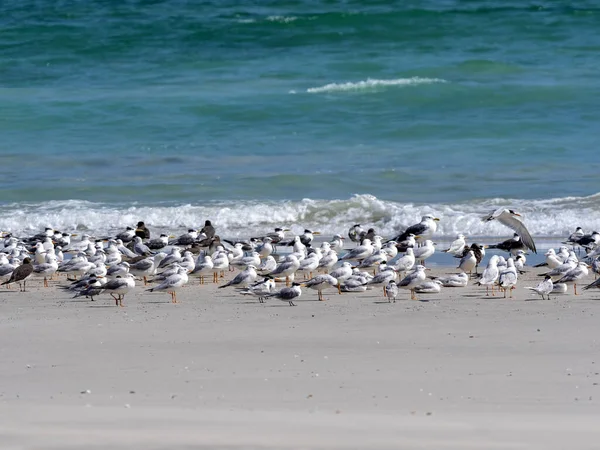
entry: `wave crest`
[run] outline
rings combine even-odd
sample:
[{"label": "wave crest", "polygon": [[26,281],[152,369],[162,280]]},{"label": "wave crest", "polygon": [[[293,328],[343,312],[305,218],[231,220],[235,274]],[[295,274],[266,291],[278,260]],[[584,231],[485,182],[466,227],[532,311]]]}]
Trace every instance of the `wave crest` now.
[{"label": "wave crest", "polygon": [[440,83],[446,83],[447,80],[436,78],[410,77],[412,78],[388,79],[373,79],[369,78],[366,80],[356,82],[334,83],[330,83],[323,86],[310,88],[305,91],[308,93],[321,93],[359,90],[372,89],[381,87],[414,85]]},{"label": "wave crest", "polygon": [[510,236],[512,232],[500,223],[481,223],[481,216],[501,206],[511,207],[523,214],[526,225],[534,236],[543,237],[566,236],[580,225],[587,231],[600,230],[600,194],[584,197],[573,197],[539,200],[491,199],[454,204],[435,204],[427,205],[386,201],[364,193],[340,200],[322,200],[304,199],[300,201],[224,202],[199,205],[129,205],[119,206],[75,200],[46,202],[38,204],[13,204],[0,207],[0,230],[12,232],[16,235],[28,235],[50,226],[63,231],[93,231],[98,235],[110,234],[143,220],[156,232],[166,231],[173,232],[183,231],[189,227],[200,227],[206,219],[212,220],[221,235],[232,237],[247,237],[261,234],[277,226],[287,227],[298,233],[307,228],[319,231],[326,235],[345,234],[351,225],[359,222],[365,227],[373,227],[385,237],[389,237],[420,220],[421,215],[430,213],[440,217],[438,236],[442,238],[462,233],[471,236]]}]

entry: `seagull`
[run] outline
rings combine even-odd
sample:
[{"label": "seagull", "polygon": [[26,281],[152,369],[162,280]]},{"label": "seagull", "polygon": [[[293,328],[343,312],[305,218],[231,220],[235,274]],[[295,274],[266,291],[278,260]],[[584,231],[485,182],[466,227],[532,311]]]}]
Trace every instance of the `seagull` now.
[{"label": "seagull", "polygon": [[[33,274],[34,268],[31,263],[31,259],[27,257],[24,259],[22,264],[14,269],[11,274],[10,278],[2,283],[1,285],[5,285],[16,282],[19,283],[20,291],[25,293],[26,289],[26,280]],[[22,283],[22,290],[21,287],[21,281]]]},{"label": "seagull", "polygon": [[257,268],[257,273],[261,275],[266,275],[272,272],[277,266],[277,262],[273,256],[269,255],[261,261],[260,265]]},{"label": "seagull", "polygon": [[579,295],[576,289],[576,285],[577,281],[583,278],[589,274],[588,268],[589,266],[584,262],[579,262],[574,268],[565,273],[563,277],[558,280],[557,279],[557,283],[561,283],[568,284],[573,283],[575,295]]},{"label": "seagull", "polygon": [[361,234],[365,232],[364,231],[360,224],[355,224],[350,228],[348,232],[348,236],[350,240],[358,244],[360,243],[361,239]]},{"label": "seagull", "polygon": [[159,238],[156,238],[151,240],[147,242],[147,247],[151,250],[159,250],[167,246],[168,244],[169,236],[166,234],[161,234]]},{"label": "seagull", "polygon": [[550,248],[545,254],[545,261],[546,262],[535,265],[534,267],[538,267],[547,266],[551,269],[553,269],[557,267],[562,264],[562,260],[558,258],[557,254],[553,248]]},{"label": "seagull", "polygon": [[335,250],[331,249],[319,260],[318,269],[321,269],[325,271],[325,273],[329,273],[332,268],[338,261],[338,256]]},{"label": "seagull", "polygon": [[319,291],[318,292],[318,301],[325,301],[322,291],[327,288],[333,287],[337,287],[339,295],[341,292],[338,280],[332,276],[328,274],[320,274],[303,283],[305,287]]},{"label": "seagull", "polygon": [[348,261],[344,261],[341,266],[333,270],[333,271],[329,274],[340,282],[344,281],[351,277],[353,273],[352,265]]},{"label": "seagull", "polygon": [[452,242],[449,248],[445,250],[442,251],[445,253],[449,253],[455,256],[462,256],[466,243],[465,236],[462,234],[458,234],[456,239]]},{"label": "seagull", "polygon": [[289,306],[296,306],[293,300],[298,298],[302,295],[301,287],[300,289],[301,284],[294,282],[291,287],[284,287],[279,291],[269,294],[268,297],[276,298],[282,301],[289,303]]},{"label": "seagull", "polygon": [[270,277],[266,277],[261,281],[257,282],[239,291],[243,295],[252,295],[257,296],[260,303],[264,303],[264,299],[272,292],[275,287],[275,281]]},{"label": "seagull", "polygon": [[386,296],[386,292],[385,290],[389,281],[397,279],[397,274],[396,270],[392,267],[388,266],[384,263],[380,266],[380,270],[371,280],[366,281],[365,285],[370,286],[378,286],[383,287],[383,295]]},{"label": "seagull", "polygon": [[202,255],[198,257],[196,262],[195,267],[189,275],[199,277],[200,284],[204,284],[204,276],[208,275],[213,273],[214,264],[211,255]]},{"label": "seagull", "polygon": [[394,263],[394,261],[389,261],[387,265],[392,265],[398,273],[402,273],[410,271],[413,267],[416,261],[413,248],[408,248],[405,255],[401,257]]},{"label": "seagull", "polygon": [[526,287],[524,288],[533,291],[541,296],[543,301],[546,294],[548,300],[550,300],[549,294],[553,292],[554,285],[550,276],[546,276],[544,280],[539,283],[536,287]]},{"label": "seagull", "polygon": [[[399,242],[396,243],[396,247],[397,251],[401,253],[405,253],[409,248],[413,249],[416,245],[416,238],[418,237],[411,233],[403,241]],[[394,242],[396,242],[395,239]]]},{"label": "seagull", "polygon": [[514,256],[516,256],[518,250],[523,250],[527,248],[518,233],[514,233],[513,237],[502,242],[501,243],[489,245],[488,248],[493,249],[497,249],[505,251],[510,253]]},{"label": "seagull", "polygon": [[420,223],[413,225],[409,227],[402,233],[391,239],[397,242],[401,242],[405,240],[411,233],[423,240],[430,239],[437,230],[437,223],[440,219],[433,216],[429,214],[425,214],[427,215],[422,216]]},{"label": "seagull", "polygon": [[466,287],[468,283],[469,279],[469,275],[463,271],[462,273],[449,275],[441,277],[435,277],[433,281],[437,281],[444,287]]},{"label": "seagull", "polygon": [[312,231],[308,229],[305,229],[303,234],[299,236],[301,243],[306,246],[310,246],[310,245],[314,239],[314,235],[319,235],[320,233],[315,231],[315,232]]},{"label": "seagull", "polygon": [[254,283],[258,275],[256,271],[256,267],[250,263],[243,271],[238,274],[229,282],[219,287],[220,289],[225,288],[230,286],[239,287],[247,287],[253,283]]},{"label": "seagull", "polygon": [[459,263],[458,269],[462,270],[464,272],[468,272],[470,276],[477,263],[477,259],[476,258],[473,250],[468,250],[465,256],[462,257]]},{"label": "seagull", "polygon": [[499,208],[493,212],[481,218],[483,222],[487,222],[495,220],[510,228],[520,236],[524,245],[535,253],[537,253],[535,244],[528,230],[518,217],[522,216],[511,209]]},{"label": "seagull", "polygon": [[442,285],[439,280],[428,280],[430,281],[425,281],[416,287],[415,290],[416,293],[431,294],[436,293],[440,293]]},{"label": "seagull", "polygon": [[388,302],[390,302],[393,300],[394,304],[396,301],[396,297],[398,296],[399,290],[395,280],[391,279],[393,280],[390,280],[385,288],[386,297],[388,298]]},{"label": "seagull", "polygon": [[372,254],[374,249],[369,239],[365,239],[362,244],[352,249],[341,258],[340,259],[341,261],[346,260],[356,260],[360,261],[366,258]]},{"label": "seagull", "polygon": [[170,276],[157,286],[146,291],[152,292],[157,291],[165,291],[170,293],[172,303],[177,303],[176,290],[177,290],[187,283],[189,279],[185,268],[179,268],[177,273]]},{"label": "seagull", "polygon": [[512,298],[512,290],[514,289],[518,279],[517,271],[514,265],[514,261],[511,257],[507,261],[507,268],[499,274],[498,282],[499,286],[503,289],[504,293],[504,298],[506,298],[506,291],[510,289],[510,298]]},{"label": "seagull", "polygon": [[414,271],[411,272],[398,283],[398,287],[402,289],[409,289],[411,292],[411,300],[417,300],[415,293],[415,288],[421,284],[426,278],[425,270],[430,270],[421,265],[417,265]]},{"label": "seagull", "polygon": [[265,236],[262,240],[262,244],[256,247],[256,252],[261,256],[259,257],[264,258],[272,254],[274,249],[273,250],[272,240],[269,236]]},{"label": "seagull", "polygon": [[476,284],[479,285],[486,285],[486,296],[489,296],[489,289],[491,285],[491,290],[492,296],[495,296],[494,290],[494,286],[498,278],[499,274],[498,263],[499,259],[498,255],[492,255],[485,270],[484,270],[480,279]]},{"label": "seagull", "polygon": [[36,276],[43,277],[44,281],[44,287],[48,287],[48,283],[47,279],[52,277],[58,269],[58,265],[56,255],[52,254],[48,254],[46,258],[45,262],[34,266],[34,275]]},{"label": "seagull", "polygon": [[164,259],[167,255],[161,252],[152,257],[148,257],[130,265],[129,271],[135,276],[142,277],[144,281],[144,285],[147,285],[148,281],[147,278],[155,274],[160,264]]},{"label": "seagull", "polygon": [[425,265],[425,260],[430,257],[435,253],[435,244],[431,240],[427,239],[424,243],[414,249],[414,255],[416,260],[419,260],[421,265]]},{"label": "seagull", "polygon": [[279,263],[275,269],[269,274],[275,278],[285,277],[286,281],[286,287],[289,283],[290,279],[289,277],[295,274],[295,272],[300,268],[300,262],[295,255],[287,255],[283,261]]},{"label": "seagull", "polygon": [[330,249],[334,250],[337,253],[343,250],[343,248],[344,242],[343,244],[344,237],[343,237],[339,234],[335,234],[329,243],[330,245]]},{"label": "seagull", "polygon": [[[125,276],[116,278],[107,282],[102,288],[101,292],[108,292],[112,296],[115,301],[117,306],[124,307],[122,302],[126,293],[135,288],[135,282],[133,274],[126,274]],[[115,298],[115,294],[117,295]]]},{"label": "seagull", "polygon": [[119,239],[125,243],[132,241],[135,236],[135,230],[133,227],[127,226],[125,231],[119,232],[114,238]]}]

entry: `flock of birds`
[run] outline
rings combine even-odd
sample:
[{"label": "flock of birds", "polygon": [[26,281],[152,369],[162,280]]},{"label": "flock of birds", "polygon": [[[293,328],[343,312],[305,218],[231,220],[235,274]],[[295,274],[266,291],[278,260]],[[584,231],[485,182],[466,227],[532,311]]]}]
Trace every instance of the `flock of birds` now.
[{"label": "flock of birds", "polygon": [[[73,235],[48,228],[42,233],[28,238],[19,238],[4,232],[0,241],[0,279],[2,285],[19,284],[20,290],[25,291],[27,280],[39,277],[48,288],[48,280],[64,272],[71,283],[60,287],[77,297],[84,296],[92,299],[103,294],[110,294],[118,306],[123,306],[124,296],[136,287],[136,279],[143,282],[149,292],[166,292],[176,304],[178,290],[196,277],[201,285],[210,277],[215,284],[229,271],[240,270],[231,280],[218,288],[235,288],[240,294],[255,296],[261,303],[270,298],[287,302],[291,307],[302,294],[303,287],[317,291],[318,299],[324,301],[323,290],[334,289],[341,292],[361,292],[373,287],[380,288],[389,302],[395,302],[401,290],[410,291],[411,300],[421,293],[439,293],[443,287],[466,287],[471,279],[475,285],[486,287],[486,295],[495,295],[496,288],[511,296],[524,267],[528,251],[537,252],[533,239],[517,213],[509,209],[499,209],[481,219],[485,222],[495,220],[514,230],[514,237],[495,245],[467,244],[464,235],[460,234],[444,252],[459,259],[458,267],[460,273],[439,277],[427,277],[426,262],[436,251],[432,238],[436,231],[438,218],[425,214],[420,222],[387,241],[372,229],[365,230],[358,224],[351,227],[347,236],[356,246],[345,248],[343,236],[338,234],[316,246],[312,244],[316,233],[309,230],[286,241],[286,229],[278,228],[263,236],[243,241],[222,240],[208,219],[201,230],[191,229],[179,237],[164,235],[151,240],[149,231],[141,221],[136,228],[130,227],[114,236],[94,237],[85,234],[76,242]],[[571,283],[577,296],[577,283],[588,276],[590,267],[595,273],[600,273],[600,233],[586,234],[578,227],[557,251],[550,249],[545,255],[545,262],[538,265],[549,267],[538,286],[528,288],[545,299],[554,293],[565,293]],[[484,270],[478,273],[487,248],[495,248],[508,253],[508,258],[495,254],[490,257]],[[291,251],[281,253],[276,260],[278,246],[291,247]],[[580,262],[575,251],[577,247],[585,250],[585,256]],[[583,288],[600,287],[600,279]],[[285,287],[277,289],[276,282],[285,280]]]}]

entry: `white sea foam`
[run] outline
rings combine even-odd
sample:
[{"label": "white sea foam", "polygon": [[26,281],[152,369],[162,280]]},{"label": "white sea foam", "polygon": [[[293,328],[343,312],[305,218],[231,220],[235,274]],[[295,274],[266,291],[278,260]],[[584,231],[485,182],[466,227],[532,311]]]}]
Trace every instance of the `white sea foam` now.
[{"label": "white sea foam", "polygon": [[306,227],[330,235],[337,233],[345,235],[349,227],[356,222],[374,228],[385,237],[390,237],[417,222],[424,213],[431,213],[440,217],[438,237],[443,238],[462,233],[471,236],[510,236],[512,232],[499,223],[481,223],[481,216],[501,206],[510,207],[523,213],[525,223],[535,237],[564,237],[580,225],[587,231],[600,230],[600,194],[587,197],[575,197],[541,200],[514,200],[492,199],[455,204],[435,204],[427,205],[386,201],[369,195],[356,195],[346,200],[317,200],[253,202],[228,202],[199,205],[160,206],[147,206],[131,205],[119,207],[76,200],[47,202],[40,204],[14,204],[0,207],[0,231],[12,231],[15,235],[30,235],[48,226],[64,231],[86,230],[93,231],[97,236],[109,234],[143,220],[156,232],[165,231],[176,233],[190,227],[200,227],[206,219],[212,220],[221,235],[233,237],[247,237],[260,234],[279,226],[290,228],[299,233]]},{"label": "white sea foam", "polygon": [[278,16],[274,15],[276,16],[268,16],[266,20],[270,22],[286,23],[290,23],[296,21],[298,18],[294,16]]},{"label": "white sea foam", "polygon": [[388,79],[370,79],[356,82],[334,83],[330,83],[323,86],[308,88],[305,92],[312,93],[321,93],[358,90],[371,89],[380,87],[397,86],[403,86],[438,83],[446,83],[447,81],[443,79],[433,78],[411,77],[412,78]]}]

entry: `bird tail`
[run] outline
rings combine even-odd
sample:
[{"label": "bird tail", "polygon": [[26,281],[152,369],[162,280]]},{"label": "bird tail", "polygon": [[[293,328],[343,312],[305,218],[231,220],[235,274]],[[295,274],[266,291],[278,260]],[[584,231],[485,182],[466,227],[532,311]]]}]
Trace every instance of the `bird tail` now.
[{"label": "bird tail", "polygon": [[10,279],[0,284],[1,286],[2,284],[2,286],[10,283]]},{"label": "bird tail", "polygon": [[541,262],[543,263],[540,263],[534,266],[535,267],[545,267],[549,265],[545,262]]}]

